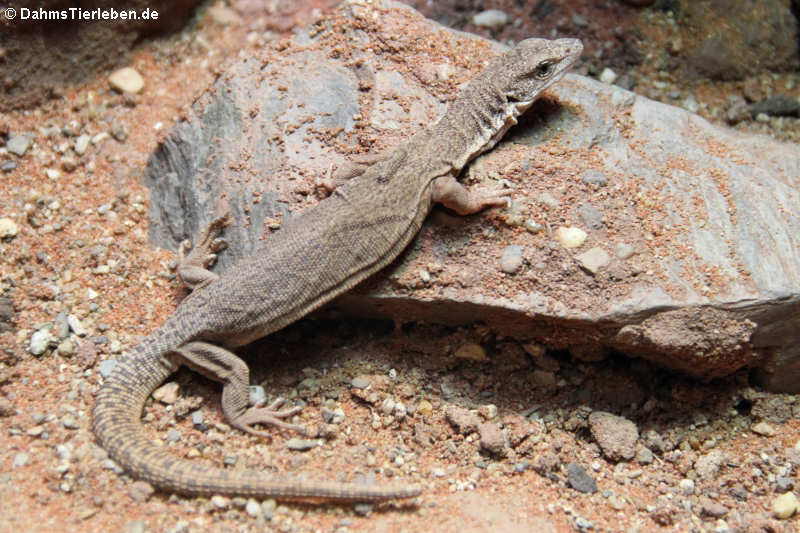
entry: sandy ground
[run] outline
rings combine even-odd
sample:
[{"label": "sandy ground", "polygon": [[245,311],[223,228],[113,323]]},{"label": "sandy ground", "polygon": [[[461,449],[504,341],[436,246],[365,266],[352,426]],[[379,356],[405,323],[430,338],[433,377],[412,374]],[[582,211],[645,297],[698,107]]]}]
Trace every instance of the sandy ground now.
[{"label": "sandy ground", "polygon": [[[776,502],[800,491],[796,478],[800,457],[800,403],[795,396],[767,394],[751,387],[745,374],[704,385],[623,357],[589,364],[475,327],[456,329],[428,325],[346,321],[304,321],[247,349],[253,382],[306,408],[297,421],[317,429],[313,448],[305,452],[286,449],[292,435],[277,433],[271,443],[243,435],[226,427],[219,409],[219,386],[184,370],[175,375],[179,395],[149,404],[144,419],[148,433],[178,456],[277,474],[371,482],[412,480],[424,484],[426,491],[416,502],[368,506],[301,505],[219,498],[182,498],[156,492],[117,472],[88,430],[94,394],[102,380],[97,366],[158,326],[185,294],[173,276],[174,254],[147,246],[148,190],[139,182],[148,157],[173,124],[232,56],[252,48],[278,45],[284,36],[266,22],[225,17],[205,9],[181,34],[140,44],[131,64],[145,79],[145,89],[135,97],[110,90],[106,73],[68,90],[63,99],[2,117],[0,133],[30,133],[35,139],[22,158],[4,152],[1,163],[11,161],[0,175],[0,218],[10,218],[18,232],[0,242],[1,291],[11,300],[12,327],[0,336],[0,531],[573,531],[798,531],[798,517],[780,521],[772,510]],[[33,333],[48,328],[52,343],[36,357],[28,350]],[[301,26],[320,15],[308,9],[291,13],[287,27]],[[94,139],[82,155],[74,150],[83,133]],[[621,436],[633,426],[639,434],[632,444]],[[621,415],[604,426],[597,413]],[[70,315],[73,333],[61,334]]]}]

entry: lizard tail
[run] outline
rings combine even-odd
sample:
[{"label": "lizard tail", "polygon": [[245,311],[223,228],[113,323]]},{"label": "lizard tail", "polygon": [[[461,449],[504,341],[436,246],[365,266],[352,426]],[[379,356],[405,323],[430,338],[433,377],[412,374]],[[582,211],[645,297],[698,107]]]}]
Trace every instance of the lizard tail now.
[{"label": "lizard tail", "polygon": [[218,494],[263,498],[307,500],[370,501],[411,498],[421,494],[421,487],[414,485],[390,486],[376,486],[267,476],[256,470],[229,470],[183,459],[170,454],[147,437],[140,422],[142,411],[147,398],[175,369],[163,358],[161,349],[153,343],[139,346],[118,361],[112,373],[104,383],[98,395],[93,415],[93,430],[101,446],[107,450],[111,458],[131,474],[163,490],[196,496],[206,496]]}]

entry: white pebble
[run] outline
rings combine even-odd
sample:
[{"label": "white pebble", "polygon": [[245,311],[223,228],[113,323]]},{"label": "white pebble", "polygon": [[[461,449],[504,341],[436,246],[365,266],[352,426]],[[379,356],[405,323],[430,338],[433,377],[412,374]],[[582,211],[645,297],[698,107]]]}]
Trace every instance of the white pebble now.
[{"label": "white pebble", "polygon": [[789,518],[800,509],[800,502],[793,492],[786,492],[775,499],[773,503],[772,510],[777,519],[787,519]]},{"label": "white pebble", "polygon": [[0,239],[15,237],[18,233],[18,226],[12,219],[8,218],[0,218]]},{"label": "white pebble", "polygon": [[694,493],[695,489],[695,484],[693,480],[689,479],[684,479],[680,481],[678,487],[680,492],[686,495],[690,495]]},{"label": "white pebble", "polygon": [[246,506],[246,510],[247,514],[253,517],[258,517],[261,513],[261,506],[256,500],[251,498],[247,502]]},{"label": "white pebble", "polygon": [[617,79],[617,74],[611,69],[606,67],[601,73],[599,77],[600,81],[607,84],[613,84]]},{"label": "white pebble", "polygon": [[130,67],[126,67],[113,72],[109,77],[109,82],[111,87],[121,92],[134,94],[140,92],[144,86],[144,81],[140,74],[134,69]]},{"label": "white pebble", "polygon": [[585,241],[588,235],[584,231],[576,227],[564,228],[566,227],[560,227],[555,232],[556,240],[565,248],[570,249],[580,247]]},{"label": "white pebble", "polygon": [[483,27],[493,28],[498,28],[508,23],[510,19],[509,15],[503,11],[495,9],[491,9],[480,12],[474,15],[472,20],[473,24]]},{"label": "white pebble", "polygon": [[74,149],[75,153],[79,155],[83,155],[86,151],[90,142],[91,138],[86,134],[82,134],[77,138],[75,142]]},{"label": "white pebble", "polygon": [[44,328],[35,332],[34,332],[30,339],[29,350],[33,355],[42,355],[48,348],[52,340],[49,328]]}]

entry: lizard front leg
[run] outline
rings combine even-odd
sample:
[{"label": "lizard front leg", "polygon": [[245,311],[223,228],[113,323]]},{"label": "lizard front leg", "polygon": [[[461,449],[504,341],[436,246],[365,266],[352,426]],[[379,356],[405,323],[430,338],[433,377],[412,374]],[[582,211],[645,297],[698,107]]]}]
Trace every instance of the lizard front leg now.
[{"label": "lizard front leg", "polygon": [[511,199],[506,191],[480,189],[471,191],[451,176],[445,176],[434,179],[432,186],[432,201],[441,203],[446,207],[461,215],[468,215],[476,213],[489,207],[498,206],[507,206]]},{"label": "lizard front leg", "polygon": [[195,240],[195,245],[187,256],[186,252],[190,245],[188,239],[181,242],[178,252],[179,262],[177,269],[177,274],[183,284],[194,291],[203,288],[217,279],[218,275],[208,270],[216,259],[216,253],[228,246],[224,240],[218,238],[223,228],[230,223],[230,213],[226,214],[212,221],[205,230],[198,234]]},{"label": "lizard front leg", "polygon": [[305,433],[304,426],[286,423],[281,420],[300,412],[301,408],[297,407],[283,410],[277,410],[286,401],[280,398],[268,407],[248,407],[249,393],[249,369],[246,363],[233,353],[219,346],[206,342],[194,341],[182,345],[171,352],[180,360],[179,362],[212,379],[223,383],[222,402],[223,413],[231,426],[251,434],[264,437],[271,436],[268,432],[257,430],[251,427],[256,424],[270,425],[280,428]]}]

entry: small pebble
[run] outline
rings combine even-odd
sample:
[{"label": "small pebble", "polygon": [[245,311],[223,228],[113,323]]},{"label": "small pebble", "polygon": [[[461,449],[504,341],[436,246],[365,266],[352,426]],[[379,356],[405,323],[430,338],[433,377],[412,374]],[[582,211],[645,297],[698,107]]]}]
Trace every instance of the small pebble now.
[{"label": "small pebble", "polygon": [[519,245],[512,245],[504,247],[500,262],[500,267],[503,272],[508,274],[512,274],[518,271],[522,265],[524,257],[524,248]]},{"label": "small pebble", "polygon": [[718,450],[713,450],[698,458],[695,462],[694,470],[700,480],[710,480],[715,478],[719,473],[722,466],[726,461],[725,455]]},{"label": "small pebble", "polygon": [[25,452],[19,452],[14,455],[14,458],[12,464],[12,468],[18,468],[23,467],[27,465],[29,461],[29,455]]},{"label": "small pebble", "polygon": [[286,441],[286,446],[289,450],[296,451],[307,451],[316,447],[318,442],[315,440],[295,438],[292,438]]},{"label": "small pebble", "polygon": [[637,453],[635,459],[638,463],[644,465],[651,464],[654,459],[654,455],[650,449],[646,448],[641,448]]},{"label": "small pebble", "polygon": [[155,390],[152,394],[153,398],[162,403],[169,405],[174,404],[178,398],[179,386],[177,382],[168,382]]},{"label": "small pebble", "polygon": [[211,502],[213,506],[219,509],[227,509],[230,505],[230,499],[221,495],[215,495],[211,497]]},{"label": "small pebble", "polygon": [[600,411],[594,411],[589,416],[588,421],[591,434],[600,447],[604,455],[612,461],[629,460],[635,457],[635,446],[639,436],[638,429],[635,423],[623,417]]},{"label": "small pebble", "polygon": [[510,17],[506,12],[496,9],[490,9],[478,13],[473,16],[472,21],[476,26],[485,27],[495,29],[504,26],[510,21]]},{"label": "small pebble", "polygon": [[353,506],[353,510],[357,515],[365,517],[369,516],[372,513],[374,506],[373,504],[365,503],[358,503]]},{"label": "small pebble", "polygon": [[526,230],[532,233],[539,233],[544,231],[545,227],[541,224],[537,222],[533,219],[527,219],[523,224]]},{"label": "small pebble", "polygon": [[[790,477],[779,477],[776,482],[776,492],[782,493],[789,491],[793,489],[795,485],[795,480]],[[0,415],[2,415],[2,408],[1,406],[2,402],[2,398],[0,398]]]},{"label": "small pebble", "polygon": [[369,379],[365,377],[361,376],[356,376],[358,377],[353,378],[350,383],[351,387],[358,389],[366,389],[371,383]]},{"label": "small pebble", "polygon": [[98,370],[103,378],[105,379],[109,377],[113,371],[117,363],[116,359],[107,359],[100,362],[98,366]]},{"label": "small pebble", "polygon": [[66,414],[62,419],[62,424],[66,429],[70,429],[74,430],[79,429],[80,426],[74,416],[70,414]]},{"label": "small pebble", "polygon": [[498,454],[502,454],[505,448],[505,439],[502,430],[498,424],[494,423],[483,423],[479,425],[478,429],[480,436],[480,447],[487,452],[498,455]]},{"label": "small pebble", "polygon": [[276,510],[277,506],[277,502],[273,499],[262,501],[261,506],[261,510],[263,515],[267,520],[271,520]]},{"label": "small pebble", "polygon": [[0,165],[0,170],[5,173],[11,172],[16,169],[18,165],[15,161],[3,161]]},{"label": "small pebble", "polygon": [[468,342],[461,345],[454,354],[456,358],[481,362],[489,360],[483,347],[478,344],[470,342]]},{"label": "small pebble", "polygon": [[560,227],[555,232],[555,239],[565,248],[570,249],[579,247],[584,243],[587,238],[587,234],[579,228],[575,227]]},{"label": "small pebble", "polygon": [[432,413],[433,409],[433,405],[427,400],[422,399],[417,405],[416,408],[416,413],[423,415],[428,415]]},{"label": "small pebble", "polygon": [[678,488],[681,493],[686,495],[690,495],[694,493],[695,489],[695,482],[690,479],[682,479],[679,483]]},{"label": "small pebble", "polygon": [[781,519],[787,519],[800,510],[800,502],[793,492],[788,492],[778,496],[773,502],[772,509],[776,518]]},{"label": "small pebble", "polygon": [[715,518],[721,518],[727,515],[729,509],[722,504],[715,502],[710,501],[703,504],[701,510],[702,514]]},{"label": "small pebble", "polygon": [[132,94],[139,93],[144,86],[144,81],[140,74],[134,69],[130,67],[124,67],[113,72],[109,77],[109,82],[112,88],[120,92]]},{"label": "small pebble", "polygon": [[31,141],[29,137],[25,135],[11,134],[8,139],[6,145],[7,151],[21,157],[22,157],[29,148]]},{"label": "small pebble", "polygon": [[751,427],[751,431],[757,434],[767,437],[773,437],[776,433],[775,429],[768,423],[763,421],[756,424]]},{"label": "small pebble", "polygon": [[262,404],[266,403],[267,399],[265,390],[262,386],[258,385],[251,385],[249,388],[249,405],[253,406]]},{"label": "small pebble", "polygon": [[602,212],[595,206],[588,202],[582,202],[578,208],[578,213],[584,226],[594,229],[601,229],[604,225]]},{"label": "small pebble", "polygon": [[43,355],[54,339],[48,328],[43,328],[33,333],[30,340],[29,349],[30,353],[36,356]]},{"label": "small pebble", "polygon": [[177,442],[181,440],[181,436],[179,432],[172,428],[167,431],[165,438],[167,442]]},{"label": "small pebble", "polygon": [[580,516],[575,516],[575,520],[574,524],[576,528],[580,531],[590,530],[594,529],[594,524],[590,521]]},{"label": "small pebble", "polygon": [[261,506],[256,500],[251,498],[252,499],[248,499],[245,508],[247,514],[254,518],[256,518],[262,514]]},{"label": "small pebble", "polygon": [[204,417],[203,412],[198,410],[199,411],[194,411],[191,415],[191,421],[193,426],[197,429],[201,429],[204,425]]},{"label": "small pebble", "polygon": [[75,144],[73,149],[76,154],[80,156],[84,155],[87,149],[91,139],[87,134],[82,134],[76,139]]},{"label": "small pebble", "polygon": [[611,259],[607,252],[599,247],[594,247],[589,250],[576,256],[575,258],[583,269],[594,275],[601,270],[609,266]]},{"label": "small pebble", "polygon": [[611,68],[604,68],[599,77],[600,81],[607,84],[613,84],[617,79],[617,75]]},{"label": "small pebble", "polygon": [[89,332],[76,315],[69,314],[67,317],[67,322],[71,330],[77,335],[81,337],[88,335]]},{"label": "small pebble", "polygon": [[445,416],[448,422],[461,434],[466,435],[475,431],[477,431],[478,427],[481,423],[481,420],[477,414],[465,408],[456,406],[450,406],[445,411]]},{"label": "small pebble", "polygon": [[154,492],[153,486],[144,481],[136,481],[129,486],[129,494],[132,499],[137,502],[140,503],[146,502]]},{"label": "small pebble", "polygon": [[633,246],[627,243],[619,243],[615,246],[614,253],[617,258],[621,260],[625,260],[629,258],[633,255],[635,250]]},{"label": "small pebble", "polygon": [[0,239],[13,238],[18,234],[19,229],[16,223],[10,218],[0,218]]},{"label": "small pebble", "polygon": [[569,463],[567,466],[567,480],[569,485],[574,489],[582,493],[591,494],[597,492],[596,480],[590,475],[589,475],[584,467],[576,463]]},{"label": "small pebble", "polygon": [[102,132],[97,134],[91,138],[91,142],[93,145],[97,145],[101,143],[105,140],[109,138],[110,138],[110,136],[108,132]]}]

